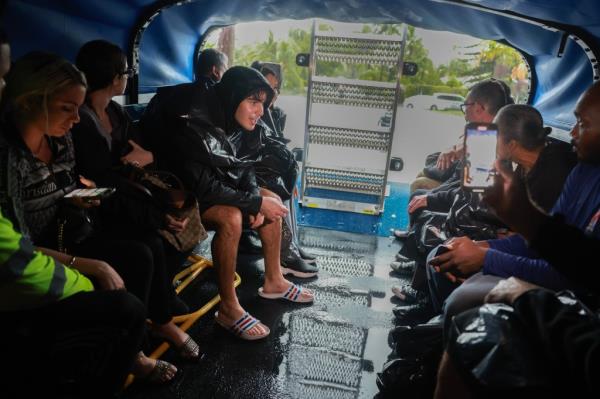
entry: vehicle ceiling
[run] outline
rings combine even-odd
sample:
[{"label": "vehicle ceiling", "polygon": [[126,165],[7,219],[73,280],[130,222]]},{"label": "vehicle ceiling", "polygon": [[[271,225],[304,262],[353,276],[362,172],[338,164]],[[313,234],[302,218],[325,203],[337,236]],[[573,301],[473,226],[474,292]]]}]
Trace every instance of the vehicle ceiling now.
[{"label": "vehicle ceiling", "polygon": [[[593,0],[475,0],[468,1],[422,0],[303,0],[216,0],[159,1],[147,0],[104,0],[90,1],[68,0],[57,1],[39,0],[8,1],[3,18],[16,57],[36,48],[54,51],[72,59],[81,45],[88,40],[102,38],[116,43],[131,52],[133,35],[155,11],[162,10],[147,26],[141,38],[139,49],[140,60],[139,93],[152,92],[158,87],[188,81],[192,78],[193,53],[208,28],[252,21],[270,21],[289,18],[294,19],[322,18],[345,22],[392,23],[404,22],[421,28],[461,33],[484,39],[503,40],[526,54],[532,67],[535,84],[531,101],[542,113],[547,123],[555,127],[568,128],[573,124],[572,110],[578,97],[593,81],[596,73],[595,56],[600,40],[600,2]],[[564,35],[564,31],[584,39],[584,44]],[[539,22],[546,22],[552,29],[543,28]]]}]

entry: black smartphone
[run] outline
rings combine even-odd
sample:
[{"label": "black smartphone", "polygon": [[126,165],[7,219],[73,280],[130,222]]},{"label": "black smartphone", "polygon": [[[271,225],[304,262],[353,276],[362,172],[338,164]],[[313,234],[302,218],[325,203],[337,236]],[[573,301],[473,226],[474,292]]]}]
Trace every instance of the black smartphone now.
[{"label": "black smartphone", "polygon": [[497,125],[490,123],[469,123],[465,126],[464,143],[464,150],[463,175],[462,184],[463,188],[476,192],[482,192],[487,188],[493,186],[495,177],[495,170],[494,165],[496,158],[496,150],[498,130]]},{"label": "black smartphone", "polygon": [[115,188],[91,188],[87,189],[77,189],[72,191],[64,196],[64,198],[76,198],[74,197],[83,198],[89,200],[102,199],[107,197],[111,195],[115,192]]}]

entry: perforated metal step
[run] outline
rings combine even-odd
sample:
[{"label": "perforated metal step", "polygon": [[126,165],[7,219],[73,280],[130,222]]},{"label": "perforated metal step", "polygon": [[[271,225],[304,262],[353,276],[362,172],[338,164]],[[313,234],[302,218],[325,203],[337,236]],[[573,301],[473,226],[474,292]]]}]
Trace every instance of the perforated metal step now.
[{"label": "perforated metal step", "polygon": [[[323,34],[319,34],[315,36],[315,52],[319,60],[327,61],[353,63],[361,63],[375,65],[396,65],[398,61],[398,54],[401,50],[402,45],[401,38],[397,38],[397,41],[389,40],[382,40],[382,35],[355,35],[351,37],[330,36]],[[394,39],[389,36],[385,39]]]},{"label": "perforated metal step", "polygon": [[361,356],[364,350],[366,339],[366,332],[365,330],[343,322],[326,321],[310,314],[292,314],[290,321],[290,342],[294,344],[310,347],[325,348],[355,356]]},{"label": "perforated metal step", "polygon": [[308,187],[315,187],[333,190],[353,192],[378,195],[385,178],[385,176],[376,174],[354,172],[320,168],[306,167],[305,172],[305,176]]},{"label": "perforated metal step", "polygon": [[332,104],[368,108],[389,109],[393,109],[396,101],[395,97],[396,89],[395,84],[382,84],[376,85],[371,82],[366,82],[357,80],[341,79],[319,79],[313,78],[311,98],[313,103]]},{"label": "perforated metal step", "polygon": [[319,256],[318,259],[319,270],[338,276],[347,276],[358,277],[371,276],[373,273],[374,265],[358,258],[348,257]]},{"label": "perforated metal step", "polygon": [[317,144],[368,149],[382,151],[387,151],[389,147],[391,134],[388,130],[383,132],[334,127],[313,125],[309,125],[309,140],[311,144]]}]

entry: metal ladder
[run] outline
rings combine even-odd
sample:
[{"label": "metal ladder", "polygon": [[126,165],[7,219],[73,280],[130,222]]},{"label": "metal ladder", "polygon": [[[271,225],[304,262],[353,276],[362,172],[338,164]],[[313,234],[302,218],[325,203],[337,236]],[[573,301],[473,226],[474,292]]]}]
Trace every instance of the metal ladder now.
[{"label": "metal ladder", "polygon": [[[342,35],[329,31],[317,31],[315,20],[313,26],[309,72],[302,181],[300,201],[304,207],[318,208],[375,215],[379,215],[383,210],[392,145],[397,103],[400,91],[400,78],[403,67],[404,39],[406,32],[401,36],[353,33]],[[319,62],[339,62],[349,66],[353,64],[386,65],[397,70],[395,82],[361,80],[317,75]],[[360,115],[374,114],[373,109],[382,114],[391,112],[391,120],[388,126],[376,126],[376,118],[361,118]]]}]

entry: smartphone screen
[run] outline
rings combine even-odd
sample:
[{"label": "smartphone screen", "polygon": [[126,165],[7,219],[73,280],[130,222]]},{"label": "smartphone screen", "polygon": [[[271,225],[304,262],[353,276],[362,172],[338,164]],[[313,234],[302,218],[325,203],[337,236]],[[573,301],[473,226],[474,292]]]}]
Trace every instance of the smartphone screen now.
[{"label": "smartphone screen", "polygon": [[497,131],[497,126],[493,124],[479,123],[468,123],[465,128],[465,134],[464,138],[465,148],[465,152],[463,180],[463,187],[475,191],[482,191],[486,188],[493,186],[495,173],[494,166],[496,155]]},{"label": "smartphone screen", "polygon": [[113,188],[93,188],[89,189],[77,189],[65,195],[65,198],[69,198],[76,197],[92,199],[99,199],[107,197],[112,194],[116,190]]}]

